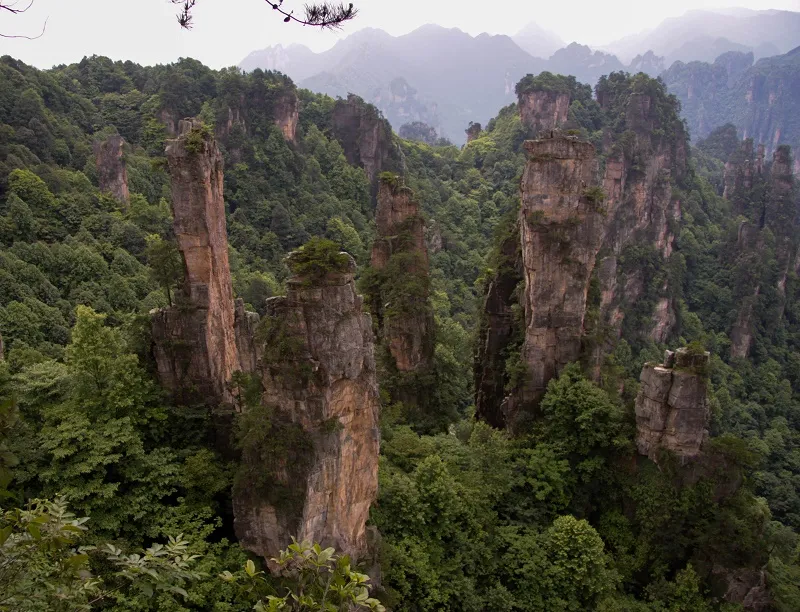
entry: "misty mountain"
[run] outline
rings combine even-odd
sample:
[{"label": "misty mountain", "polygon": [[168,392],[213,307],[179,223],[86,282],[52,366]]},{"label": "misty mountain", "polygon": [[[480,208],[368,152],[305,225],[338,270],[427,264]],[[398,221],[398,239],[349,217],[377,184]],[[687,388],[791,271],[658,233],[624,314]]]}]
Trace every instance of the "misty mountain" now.
[{"label": "misty mountain", "polygon": [[[482,34],[474,37],[459,30],[428,24],[404,36],[394,37],[381,30],[369,29],[358,31],[340,41],[330,50],[317,54],[302,46],[272,47],[250,54],[239,66],[245,70],[260,68],[285,72],[302,87],[336,97],[345,97],[352,92],[378,106],[397,131],[405,123],[421,121],[436,128],[439,134],[460,144],[465,141],[464,132],[470,121],[485,123],[502,107],[515,101],[514,86],[524,75],[545,70],[573,75],[581,81],[592,84],[603,74],[627,68],[615,56],[575,43],[557,50],[547,60],[534,56],[518,44],[545,51],[560,43],[556,36],[545,33],[532,47],[537,32],[545,32],[531,23],[513,39],[507,36]],[[636,69],[656,75],[664,68],[662,60],[649,53]]]},{"label": "misty mountain", "polygon": [[[344,99],[351,92],[378,106],[396,131],[405,123],[423,122],[435,128],[440,135],[460,144],[466,140],[464,132],[470,121],[485,123],[504,106],[515,101],[514,86],[525,74],[546,71],[574,76],[580,81],[593,85],[601,75],[620,70],[658,75],[677,61],[685,65],[692,62],[711,63],[727,53],[731,62],[750,53],[753,59],[780,54],[800,45],[800,13],[777,11],[724,10],[720,11],[692,11],[679,18],[666,20],[653,30],[620,40],[601,51],[575,42],[563,47],[560,38],[531,22],[514,36],[481,34],[477,36],[436,25],[426,25],[398,38],[378,29],[368,28],[354,32],[323,53],[315,53],[303,45],[275,46],[251,53],[239,66],[248,72],[256,68],[283,71],[301,87]],[[734,65],[721,77],[727,84],[739,76]]]},{"label": "misty mountain", "polygon": [[800,46],[785,54],[761,59],[754,63],[754,53],[730,52],[722,55],[713,62],[677,62],[661,75],[671,93],[675,94],[681,102],[683,115],[689,126],[692,137],[696,139],[706,137],[714,128],[733,122],[742,138],[752,138],[756,144],[765,144],[768,153],[783,142],[795,148],[800,147]]},{"label": "misty mountain", "polygon": [[464,131],[470,121],[486,122],[503,106],[515,101],[514,86],[526,73],[542,71],[546,62],[524,51],[509,37],[484,34],[474,37],[459,30],[428,25],[402,36],[394,37],[380,30],[367,29],[356,32],[339,42],[330,50],[316,55],[305,47],[270,48],[250,54],[240,65],[245,71],[259,67],[285,72],[302,87],[334,96],[344,97],[352,92],[377,105],[396,129],[405,123],[423,121],[438,129],[439,133],[460,143],[465,140]]},{"label": "misty mountain", "polygon": [[[652,50],[657,55],[666,57],[668,66],[677,60],[686,61],[694,60],[713,61],[714,57],[726,51],[753,51],[756,58],[785,53],[800,44],[800,12],[772,10],[757,11],[744,9],[725,9],[721,10],[701,10],[691,11],[679,17],[667,19],[654,29],[620,39],[606,46],[605,50],[618,56],[623,62],[646,50]],[[715,47],[717,51],[709,51],[708,47]]]},{"label": "misty mountain", "polygon": [[523,49],[535,57],[548,58],[559,49],[565,46],[565,42],[557,35],[541,27],[534,22],[531,22],[512,37],[515,43]]}]

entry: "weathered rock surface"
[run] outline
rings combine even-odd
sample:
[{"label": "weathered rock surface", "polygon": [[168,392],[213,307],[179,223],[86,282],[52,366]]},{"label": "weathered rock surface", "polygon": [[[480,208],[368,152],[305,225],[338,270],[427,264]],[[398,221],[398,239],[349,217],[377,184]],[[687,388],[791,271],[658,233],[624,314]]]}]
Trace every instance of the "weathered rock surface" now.
[{"label": "weathered rock surface", "polygon": [[128,204],[130,197],[127,171],[124,156],[125,141],[121,135],[114,135],[101,142],[94,142],[94,151],[100,191],[111,195],[122,204]]},{"label": "weathered rock surface", "polygon": [[[350,259],[351,270],[313,280],[295,276],[289,281],[287,296],[270,299],[265,323],[269,326],[260,369],[263,387],[262,405],[269,409],[274,427],[298,428],[302,449],[289,449],[290,458],[272,457],[267,466],[260,455],[242,457],[254,472],[269,471],[271,486],[264,491],[246,481],[234,488],[235,530],[243,547],[269,559],[290,543],[292,538],[315,541],[357,558],[364,556],[367,545],[365,524],[377,490],[379,440],[378,417],[379,405],[371,321],[362,308],[362,298],[356,294],[354,279],[355,263]],[[274,491],[283,491],[277,500]],[[285,499],[295,500],[288,506]]]},{"label": "weathered rock surface", "polygon": [[[230,275],[223,195],[222,157],[212,136],[197,122],[184,121],[180,136],[168,143],[167,156],[172,177],[174,230],[185,265],[185,280],[176,306],[152,312],[153,352],[162,384],[186,403],[205,403],[215,408],[213,437],[219,451],[234,459],[231,426],[234,408],[245,411],[255,410],[253,430],[268,432],[256,445],[245,446],[233,495],[236,532],[245,548],[270,559],[295,538],[323,543],[359,559],[367,551],[366,522],[376,493],[379,444],[378,416],[379,404],[371,320],[354,288],[355,262],[347,255],[345,266],[320,278],[291,277],[286,296],[269,299],[265,321],[246,311],[242,300],[233,300]],[[260,380],[261,400],[255,407],[234,396],[231,383],[235,372],[254,374]]]},{"label": "weathered rock surface", "polygon": [[154,354],[162,384],[185,399],[193,396],[209,403],[230,402],[232,398],[227,385],[234,371],[241,370],[236,342],[234,303],[229,264],[223,186],[223,166],[222,157],[213,138],[195,122],[188,120],[180,122],[180,136],[167,144],[167,156],[172,182],[172,206],[175,236],[184,262],[184,280],[181,292],[176,298],[178,305],[153,313]]},{"label": "weathered rock surface", "polygon": [[385,270],[394,256],[396,263],[388,273],[387,283],[396,284],[411,280],[420,280],[413,285],[421,290],[414,292],[404,292],[402,305],[389,303],[380,309],[379,318],[383,343],[388,349],[399,372],[409,372],[428,367],[433,357],[434,341],[433,321],[428,292],[429,263],[425,235],[425,224],[411,190],[401,185],[398,176],[391,180],[381,180],[377,197],[376,220],[377,235],[372,247],[371,264],[375,270]]},{"label": "weathered rock surface", "polygon": [[605,236],[605,217],[597,203],[587,196],[587,189],[595,184],[597,169],[594,146],[573,138],[559,136],[524,143],[529,158],[522,177],[522,203],[520,213],[520,235],[523,277],[525,284],[522,304],[525,315],[525,338],[522,349],[522,358],[529,371],[521,394],[524,401],[536,405],[543,395],[550,379],[557,375],[561,368],[579,357],[589,282],[598,252]]},{"label": "weathered rock surface", "polygon": [[281,131],[287,141],[294,143],[296,140],[296,131],[299,120],[299,100],[295,90],[290,90],[281,95],[275,103],[274,112],[274,121]]},{"label": "weathered rock surface", "polygon": [[719,566],[715,566],[712,571],[712,576],[723,582],[725,590],[723,597],[726,602],[741,605],[746,612],[767,612],[773,609],[773,603],[767,583],[767,577],[765,571],[760,569],[743,568],[732,570]]},{"label": "weathered rock surface", "polygon": [[517,324],[512,306],[515,302],[515,293],[522,278],[519,232],[516,228],[500,247],[500,257],[503,263],[493,278],[488,281],[477,345],[475,364],[476,417],[498,428],[504,428],[510,415],[506,414],[508,405],[504,401],[507,393],[508,377],[506,371],[506,362]]},{"label": "weathered rock surface", "polygon": [[570,94],[548,91],[533,91],[520,94],[518,100],[521,122],[529,129],[532,134],[537,135],[543,131],[552,130],[561,126],[567,121],[570,102]]},{"label": "weathered rock surface", "polygon": [[[638,267],[625,269],[621,264],[628,246],[651,245],[664,262],[672,254],[674,239],[672,224],[679,222],[682,214],[680,202],[673,196],[672,183],[683,179],[687,170],[686,136],[681,125],[670,122],[659,114],[651,97],[644,94],[630,94],[624,113],[627,132],[634,136],[626,152],[615,153],[612,147],[602,180],[605,209],[608,215],[606,236],[602,250],[611,254],[601,279],[600,319],[609,329],[621,334],[626,312],[652,289],[651,279],[645,277]],[[668,297],[668,286],[659,286],[656,295],[647,296],[654,301],[651,326],[636,331],[660,343],[670,336],[677,321],[675,306]],[[674,130],[674,138],[670,139],[654,135],[658,130]]]},{"label": "weathered rock surface", "polygon": [[392,138],[392,128],[375,107],[365,102],[357,96],[350,94],[346,100],[336,100],[332,115],[332,133],[342,146],[348,162],[363,167],[370,181],[375,186],[379,175],[383,170],[397,170],[398,163]]},{"label": "weathered rock surface", "polygon": [[482,125],[479,123],[470,122],[469,126],[465,131],[467,138],[467,144],[480,137],[482,130]]},{"label": "weathered rock surface", "polygon": [[[771,326],[784,316],[786,282],[797,261],[797,249],[793,235],[797,220],[797,207],[791,150],[785,145],[776,149],[770,162],[765,162],[765,147],[761,144],[756,150],[751,139],[745,139],[726,164],[724,193],[731,203],[734,213],[748,218],[740,224],[733,253],[737,259],[737,268],[750,270],[752,274],[737,284],[738,293],[735,297],[738,307],[736,318],[730,330],[732,358],[747,358],[752,344],[756,321],[760,316],[762,325]],[[777,264],[777,283],[771,287],[763,286],[758,271]],[[767,294],[774,288],[778,298],[777,307],[766,314],[756,307],[764,300],[762,294]]]},{"label": "weathered rock surface", "polygon": [[[534,413],[548,383],[566,363],[586,357],[592,371],[599,376],[603,359],[622,332],[660,342],[668,341],[678,320],[669,285],[654,272],[673,254],[675,224],[681,220],[681,202],[673,195],[672,182],[681,183],[687,172],[687,138],[674,105],[667,97],[633,92],[621,97],[614,87],[603,86],[597,90],[598,103],[609,112],[621,113],[622,124],[605,131],[601,145],[606,157],[601,171],[592,144],[562,135],[558,129],[545,130],[541,139],[524,143],[529,157],[522,179],[519,241],[524,288],[520,292],[525,321],[521,358],[527,369],[523,386],[506,397],[496,395],[505,388],[495,376],[506,349],[504,341],[508,305],[498,306],[497,299],[507,299],[500,273],[488,285],[491,294],[485,303],[476,372],[476,411],[490,422],[513,421],[515,412]],[[553,92],[535,92],[520,96],[521,113],[526,95],[529,108],[550,108],[546,116],[566,120],[566,107]],[[649,315],[625,320],[644,303],[651,309]],[[645,259],[658,262],[650,268],[636,263]],[[596,290],[589,305],[589,291],[596,280]],[[594,316],[587,322],[586,315],[590,308]],[[537,126],[546,126],[534,117]]]},{"label": "weathered rock surface", "polygon": [[707,394],[707,372],[709,353],[693,354],[686,349],[680,349],[675,353],[667,352],[665,363],[660,365],[646,364],[642,369],[640,390],[635,403],[637,430],[636,442],[639,453],[657,462],[661,450],[672,451],[682,462],[700,455],[702,446],[708,437],[708,426],[710,415]]}]

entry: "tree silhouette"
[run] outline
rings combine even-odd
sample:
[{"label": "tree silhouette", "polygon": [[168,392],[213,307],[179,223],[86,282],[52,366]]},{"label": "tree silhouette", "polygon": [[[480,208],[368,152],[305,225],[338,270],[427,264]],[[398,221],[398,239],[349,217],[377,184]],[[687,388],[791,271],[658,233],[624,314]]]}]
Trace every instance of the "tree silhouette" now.
[{"label": "tree silhouette", "polygon": [[[358,12],[351,2],[347,5],[342,3],[324,2],[304,5],[303,9],[304,13],[302,17],[295,16],[293,11],[284,6],[284,0],[266,0],[273,9],[283,16],[283,21],[287,23],[292,22],[327,29],[340,29],[341,24],[354,18]],[[191,29],[193,22],[192,11],[198,0],[170,0],[174,4],[180,6],[180,11],[176,16],[181,28]]]},{"label": "tree silhouette", "polygon": [[[27,12],[33,4],[35,0],[31,0],[26,4],[22,4],[17,0],[13,2],[8,2],[0,1],[0,14],[5,14],[2,12],[6,12],[15,15]],[[41,31],[38,35],[34,36],[15,34],[5,34],[0,31],[0,37],[7,38],[18,38],[30,40],[34,40],[41,37],[44,33],[47,24],[47,20],[45,20]]]}]

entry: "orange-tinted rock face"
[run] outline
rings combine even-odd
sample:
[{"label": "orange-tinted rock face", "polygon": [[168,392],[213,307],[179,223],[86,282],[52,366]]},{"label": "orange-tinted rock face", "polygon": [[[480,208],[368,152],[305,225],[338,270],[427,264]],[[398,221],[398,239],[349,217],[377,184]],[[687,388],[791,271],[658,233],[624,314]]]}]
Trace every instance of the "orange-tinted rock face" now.
[{"label": "orange-tinted rock face", "polygon": [[[598,376],[603,358],[628,323],[631,333],[660,342],[668,341],[677,322],[676,309],[666,282],[657,286],[643,266],[630,265],[629,247],[653,249],[646,254],[663,262],[672,255],[675,236],[672,229],[681,216],[681,204],[673,195],[671,182],[682,180],[686,172],[686,138],[677,121],[664,125],[649,95],[630,94],[624,106],[625,133],[606,131],[602,146],[609,153],[600,173],[592,144],[547,131],[541,140],[525,142],[529,158],[522,178],[519,229],[522,288],[518,291],[526,320],[521,355],[526,371],[521,387],[508,393],[500,366],[508,335],[508,300],[514,285],[510,280],[517,270],[498,273],[488,286],[476,370],[476,409],[487,422],[514,427],[515,414],[534,413],[549,381],[558,374],[565,364],[586,356]],[[626,315],[645,299],[653,305],[649,318],[626,322]],[[590,324],[601,326],[607,340],[597,341],[596,328],[587,329],[586,314],[591,305],[599,317]],[[596,303],[587,304],[593,275],[597,281]],[[607,92],[600,104],[617,105]],[[666,128],[672,131],[672,139],[662,136]],[[624,146],[614,146],[624,139]]]},{"label": "orange-tinted rock face", "polygon": [[273,422],[298,428],[307,446],[302,451],[304,467],[300,472],[285,459],[260,467],[261,456],[243,456],[253,470],[272,470],[270,476],[296,503],[292,506],[270,501],[269,491],[261,491],[245,482],[234,488],[235,529],[241,544],[247,549],[269,559],[291,543],[291,536],[331,546],[358,559],[366,552],[366,522],[377,491],[379,440],[378,418],[379,408],[371,320],[363,311],[361,297],[357,295],[353,279],[355,266],[352,261],[352,271],[344,273],[331,273],[323,280],[310,283],[296,277],[289,281],[287,296],[270,299],[266,320],[275,334],[287,341],[288,351],[269,351],[270,338],[259,369],[263,386],[262,405],[270,407]]},{"label": "orange-tinted rock face", "polygon": [[114,135],[101,142],[95,142],[94,151],[100,190],[110,194],[120,203],[127,204],[130,198],[127,171],[124,156],[124,148],[125,142],[121,135]]},{"label": "orange-tinted rock face", "polygon": [[522,304],[525,315],[525,338],[522,349],[522,358],[527,367],[527,377],[521,394],[524,402],[538,404],[550,379],[557,375],[561,368],[579,357],[589,282],[598,252],[605,236],[605,218],[599,206],[586,195],[588,188],[596,184],[597,167],[594,147],[589,143],[570,138],[558,137],[525,142],[528,160],[522,179],[522,204],[520,214],[520,234],[523,276],[525,288]]},{"label": "orange-tinted rock face", "polygon": [[274,114],[274,121],[281,131],[287,141],[294,143],[296,140],[296,131],[299,120],[299,101],[295,90],[291,90],[279,98],[275,105]]},{"label": "orange-tinted rock face", "polygon": [[[381,181],[377,197],[376,220],[377,236],[373,244],[371,266],[377,270],[385,270],[393,255],[402,258],[402,269],[390,270],[390,274],[397,274],[407,278],[420,277],[426,287],[429,273],[424,221],[411,191],[397,184]],[[404,299],[415,302],[398,309],[389,304],[389,309],[393,314],[380,317],[382,325],[381,335],[400,373],[414,371],[429,365],[433,355],[433,322],[428,302],[428,294],[426,288],[420,295],[407,295]],[[403,282],[398,278],[390,278],[388,282]]]},{"label": "orange-tinted rock face", "polygon": [[542,131],[553,130],[566,122],[570,103],[570,97],[568,93],[561,93],[546,91],[535,91],[519,95],[519,106],[521,122],[535,135]]},{"label": "orange-tinted rock face", "polygon": [[700,453],[703,444],[708,437],[708,426],[710,415],[707,396],[707,376],[705,372],[708,366],[709,354],[692,355],[684,348],[673,354],[669,352],[663,365],[645,364],[641,374],[641,386],[635,405],[637,428],[636,442],[639,453],[658,461],[659,451],[666,450],[670,451],[683,461],[697,457]]},{"label": "orange-tinted rock face", "polygon": [[175,234],[184,262],[184,280],[178,306],[160,311],[154,315],[154,350],[162,384],[173,391],[194,387],[200,391],[199,397],[211,403],[230,402],[231,398],[227,385],[233,373],[241,369],[236,344],[234,305],[228,257],[228,247],[223,190],[223,165],[221,155],[212,137],[201,130],[199,124],[188,120],[180,122],[180,136],[168,142],[167,156],[172,182],[172,206]]}]

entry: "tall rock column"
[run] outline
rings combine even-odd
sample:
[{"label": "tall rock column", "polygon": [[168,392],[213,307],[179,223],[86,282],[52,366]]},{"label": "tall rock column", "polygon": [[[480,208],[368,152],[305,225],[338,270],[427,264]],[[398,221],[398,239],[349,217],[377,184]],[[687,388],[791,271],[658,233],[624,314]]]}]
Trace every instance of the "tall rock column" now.
[{"label": "tall rock column", "polygon": [[378,309],[383,341],[390,353],[399,372],[412,372],[429,366],[433,355],[433,320],[428,291],[429,277],[429,266],[425,235],[425,224],[411,190],[401,185],[399,177],[383,177],[380,182],[377,200],[376,218],[377,236],[372,248],[371,263],[373,269],[386,273]]},{"label": "tall rock column", "polygon": [[539,90],[521,93],[518,97],[518,102],[521,122],[529,129],[533,135],[537,135],[541,132],[552,130],[561,126],[567,121],[570,102],[570,93]]},{"label": "tall rock column", "polygon": [[605,235],[604,216],[601,203],[593,195],[597,169],[594,145],[572,138],[558,137],[525,142],[528,159],[521,182],[520,234],[523,276],[525,287],[522,302],[525,315],[525,335],[521,357],[527,369],[526,380],[522,390],[522,403],[536,405],[544,394],[548,381],[556,376],[563,366],[579,358],[589,283],[595,264],[595,260]]},{"label": "tall rock column", "polygon": [[188,120],[180,122],[178,138],[168,141],[167,155],[172,185],[172,207],[175,234],[184,263],[184,280],[182,290],[176,298],[179,305],[155,312],[153,316],[154,351],[162,384],[188,400],[193,398],[207,403],[226,403],[233,400],[227,385],[234,371],[240,370],[236,340],[234,303],[229,264],[223,186],[223,164],[220,152],[213,138],[199,122]]},{"label": "tall rock column", "polygon": [[667,450],[675,454],[683,463],[698,456],[707,437],[710,413],[707,395],[707,372],[709,360],[709,352],[693,352],[684,347],[674,353],[667,351],[664,364],[645,364],[641,374],[641,387],[635,403],[637,430],[636,442],[639,453],[646,456],[658,463],[660,451]]},{"label": "tall rock column", "polygon": [[113,135],[103,141],[94,143],[94,151],[100,191],[111,195],[122,204],[128,204],[130,197],[127,171],[124,156],[125,141],[121,135]]},{"label": "tall rock column", "polygon": [[290,543],[292,538],[312,540],[360,559],[367,550],[366,526],[370,505],[376,496],[379,446],[378,414],[379,410],[371,319],[362,309],[362,298],[357,295],[354,282],[355,262],[346,254],[339,254],[336,267],[315,275],[302,270],[303,250],[293,253],[288,261],[295,275],[289,280],[287,295],[270,299],[258,336],[264,349],[260,370],[263,387],[262,401],[251,423],[265,434],[248,435],[244,443],[242,465],[234,486],[235,529],[240,542],[247,549],[270,559]]},{"label": "tall rock column", "polygon": [[288,91],[279,97],[275,104],[274,111],[274,120],[275,124],[281,131],[285,139],[293,144],[296,140],[296,131],[299,120],[299,101],[296,91],[293,89]]},{"label": "tall rock column", "polygon": [[391,126],[377,108],[351,93],[346,100],[337,100],[332,111],[331,122],[331,132],[341,145],[349,163],[364,168],[372,187],[372,197],[376,197],[379,174],[384,171],[399,171],[401,164],[393,138]]}]

